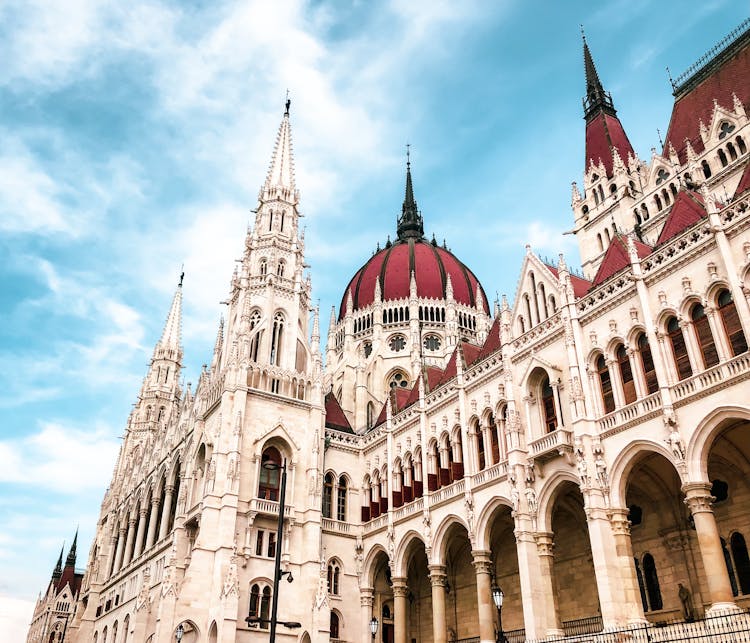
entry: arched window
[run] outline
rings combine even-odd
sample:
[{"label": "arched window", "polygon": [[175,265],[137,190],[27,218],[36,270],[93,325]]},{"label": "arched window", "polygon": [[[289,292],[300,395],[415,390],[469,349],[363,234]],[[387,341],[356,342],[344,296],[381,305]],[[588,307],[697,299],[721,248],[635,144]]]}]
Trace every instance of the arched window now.
[{"label": "arched window", "polygon": [[704,178],[710,178],[712,174],[710,166],[706,160],[703,160],[701,164],[702,169],[704,176]]},{"label": "arched window", "polygon": [[260,616],[260,587],[257,583],[252,585],[250,593],[248,616],[256,618]]},{"label": "arched window", "polygon": [[733,144],[730,142],[728,143],[727,144],[727,150],[732,161],[737,160],[738,156]]},{"label": "arched window", "polygon": [[641,205],[641,209],[643,221],[648,221],[650,216],[648,208],[646,204],[645,203]]},{"label": "arched window", "polygon": [[267,273],[267,261],[264,257],[260,260],[259,267],[259,272],[261,276],[265,276]]},{"label": "arched window", "polygon": [[330,594],[339,596],[340,592],[339,584],[340,576],[340,569],[339,564],[335,561],[328,564],[327,570],[328,590]]},{"label": "arched window", "polygon": [[277,268],[277,275],[278,277],[282,277],[284,276],[285,268],[285,262],[283,259],[278,261]]},{"label": "arched window", "polygon": [[540,283],[538,287],[539,291],[539,296],[542,302],[542,308],[544,315],[544,319],[548,318],[549,314],[547,304],[546,292],[544,284]]},{"label": "arched window", "polygon": [[484,470],[487,465],[486,451],[485,448],[483,432],[481,427],[478,421],[474,421],[474,430],[477,450],[479,470]]},{"label": "arched window", "polygon": [[597,359],[596,364],[597,372],[599,380],[603,406],[605,414],[613,411],[615,407],[611,378],[607,364],[603,355],[600,355]]},{"label": "arched window", "polygon": [[106,626],[105,627],[102,632],[102,636],[101,643],[107,643],[107,640],[108,630]]},{"label": "arched window", "polygon": [[389,379],[388,385],[390,389],[403,388],[407,388],[409,383],[408,379],[405,373],[399,370],[392,373]]},{"label": "arched window", "polygon": [[601,233],[597,233],[597,241],[598,247],[600,252],[603,251],[603,243]]},{"label": "arched window", "polygon": [[604,231],[607,244],[609,244],[611,241],[611,237],[609,229],[605,227]]},{"label": "arched window", "polygon": [[336,516],[338,521],[346,521],[347,491],[347,481],[346,477],[342,475],[338,481],[337,497]]},{"label": "arched window", "polygon": [[488,430],[490,437],[492,460],[493,465],[500,462],[500,447],[497,435],[497,428],[494,416],[491,412],[488,417]]},{"label": "arched window", "polygon": [[540,394],[544,425],[548,433],[557,429],[558,423],[554,398],[554,392],[549,381],[549,377],[545,374],[540,386]]},{"label": "arched window", "polygon": [[251,335],[249,351],[249,356],[252,361],[257,361],[261,337],[263,332],[262,329],[256,329],[260,322],[260,313],[258,310],[254,310],[251,314],[250,319],[250,327]]},{"label": "arched window", "polygon": [[643,574],[641,569],[640,562],[638,558],[634,558],[634,562],[639,589],[642,603],[643,611],[646,612],[648,611],[648,603]]},{"label": "arched window", "polygon": [[433,442],[429,449],[429,463],[431,466],[432,472],[428,474],[428,490],[434,491],[441,486],[440,473],[440,461],[439,448],[437,442]]},{"label": "arched window", "polygon": [[680,381],[692,375],[692,370],[683,333],[678,321],[676,317],[672,317],[668,320],[666,328],[672,350],[673,356],[678,377]]},{"label": "arched window", "polygon": [[534,326],[534,322],[532,316],[530,302],[529,295],[525,293],[523,297],[525,305],[527,316],[529,320],[529,326],[530,328]]},{"label": "arched window", "polygon": [[525,328],[524,317],[520,314],[518,318],[519,325],[519,329],[521,334],[525,333]]},{"label": "arched window", "polygon": [[624,346],[621,343],[616,352],[617,361],[623,388],[624,400],[625,404],[629,404],[635,401],[637,397],[636,392],[634,379],[628,354]]},{"label": "arched window", "polygon": [[739,592],[737,584],[737,580],[733,568],[731,556],[728,549],[726,541],[724,538],[720,538],[720,542],[723,556],[732,591],[733,596],[738,596]]},{"label": "arched window", "polygon": [[724,290],[719,293],[717,301],[720,314],[726,335],[728,339],[732,353],[735,356],[748,350],[748,346],[746,340],[735,304],[729,290]]},{"label": "arched window", "polygon": [[260,466],[260,475],[258,497],[262,499],[277,501],[278,499],[280,478],[280,469],[282,461],[282,456],[276,447],[271,446],[264,449],[261,461],[271,461],[277,464],[279,468],[270,469]]},{"label": "arched window", "polygon": [[646,386],[647,394],[654,394],[658,389],[658,383],[653,358],[648,340],[645,333],[641,333],[637,342]]},{"label": "arched window", "polygon": [[554,295],[550,295],[549,297],[549,301],[550,307],[552,311],[552,315],[553,314],[557,313],[556,302]]},{"label": "arched window", "polygon": [[368,429],[373,427],[375,421],[374,404],[368,401],[366,415],[367,413],[366,421],[366,425]]},{"label": "arched window", "polygon": [[285,210],[281,210],[280,215],[281,213],[280,222],[280,229],[283,233],[284,229],[285,219]]},{"label": "arched window", "polygon": [[726,167],[728,165],[728,161],[726,155],[723,150],[724,149],[719,149],[718,152],[718,157],[722,167]]},{"label": "arched window", "polygon": [[740,154],[743,155],[747,152],[747,148],[745,143],[741,136],[737,136],[735,140],[737,144]]},{"label": "arched window", "polygon": [[333,474],[329,472],[325,475],[323,488],[322,501],[322,513],[324,518],[332,518],[332,504],[334,480]]},{"label": "arched window", "polygon": [[270,361],[272,365],[279,365],[282,346],[282,342],[284,323],[284,318],[283,314],[279,312],[274,317],[270,351]]},{"label": "arched window", "polygon": [[[270,586],[265,586],[262,591],[260,602],[260,618],[266,621],[269,617],[270,608],[272,591]],[[266,625],[261,625],[264,627]]]},{"label": "arched window", "polygon": [[731,535],[730,542],[732,555],[741,593],[744,595],[750,594],[750,558],[748,555],[748,551],[744,537],[741,533],[736,532]]},{"label": "arched window", "polygon": [[652,555],[647,553],[643,558],[643,571],[645,579],[646,592],[650,611],[661,610],[663,606],[657,573],[654,560]]},{"label": "arched window", "polygon": [[339,616],[335,611],[331,611],[330,615],[330,619],[329,638],[336,640],[340,638],[339,629]]},{"label": "arched window", "polygon": [[708,319],[705,313],[704,307],[700,304],[695,304],[691,309],[691,317],[700,349],[704,364],[706,368],[716,365],[719,361],[718,355]]},{"label": "arched window", "polygon": [[654,196],[654,200],[658,211],[661,211],[663,208],[662,202],[660,197],[658,194]]}]

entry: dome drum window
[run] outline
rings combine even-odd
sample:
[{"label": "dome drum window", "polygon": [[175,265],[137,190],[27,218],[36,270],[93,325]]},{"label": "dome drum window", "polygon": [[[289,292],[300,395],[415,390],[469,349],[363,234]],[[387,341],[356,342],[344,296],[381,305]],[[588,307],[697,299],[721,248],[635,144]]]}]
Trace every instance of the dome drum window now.
[{"label": "dome drum window", "polygon": [[390,349],[394,352],[399,352],[405,349],[406,345],[406,338],[402,335],[395,335],[390,338],[389,343]]}]

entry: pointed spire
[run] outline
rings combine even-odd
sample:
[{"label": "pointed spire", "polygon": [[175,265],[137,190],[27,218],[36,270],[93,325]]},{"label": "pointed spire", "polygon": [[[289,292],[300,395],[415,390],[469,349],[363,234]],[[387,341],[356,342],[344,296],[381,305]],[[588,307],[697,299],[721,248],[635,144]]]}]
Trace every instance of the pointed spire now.
[{"label": "pointed spire", "polygon": [[289,197],[294,195],[295,187],[294,167],[292,150],[291,129],[289,111],[291,101],[287,98],[285,111],[279,129],[269,169],[262,192],[265,198],[270,198],[275,189],[280,189],[283,196]]},{"label": "pointed spire", "polygon": [[76,558],[78,531],[77,527],[75,534],[73,542],[67,557],[65,567],[75,567]]},{"label": "pointed spire", "polygon": [[316,305],[313,310],[312,338],[313,342],[319,342],[320,337],[319,322],[319,305]]},{"label": "pointed spire", "polygon": [[180,274],[180,280],[174,296],[161,338],[158,343],[157,347],[166,350],[171,349],[176,351],[180,351],[181,339],[182,294],[184,271]]},{"label": "pointed spire", "polygon": [[424,235],[423,219],[419,211],[414,196],[410,166],[410,157],[409,146],[407,145],[406,181],[405,194],[405,198],[402,207],[402,213],[398,220],[397,231],[398,240],[404,240],[410,238],[421,239]]},{"label": "pointed spire", "polygon": [[328,329],[329,336],[333,336],[335,331],[336,323],[336,311],[335,306],[332,306],[330,315],[329,320],[329,331]]},{"label": "pointed spire", "polygon": [[60,578],[62,574],[62,563],[64,547],[64,542],[60,552],[59,557],[53,572],[53,578]]},{"label": "pointed spire", "polygon": [[585,117],[587,121],[600,110],[606,111],[615,116],[615,111],[611,96],[608,92],[605,91],[598,75],[582,26],[581,27],[586,85],[586,96],[584,99],[584,105]]}]

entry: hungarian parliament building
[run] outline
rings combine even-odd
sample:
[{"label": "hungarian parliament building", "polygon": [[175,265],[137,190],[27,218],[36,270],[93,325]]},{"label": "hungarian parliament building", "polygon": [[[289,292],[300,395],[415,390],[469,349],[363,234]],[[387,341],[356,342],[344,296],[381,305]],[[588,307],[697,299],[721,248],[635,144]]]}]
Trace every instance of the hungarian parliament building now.
[{"label": "hungarian parliament building", "polygon": [[469,266],[425,233],[409,162],[395,231],[345,284],[323,339],[306,260],[293,158],[289,102],[283,114],[254,216],[225,300],[228,305],[196,387],[182,386],[182,282],[177,288],[126,429],[82,577],[61,560],[35,611],[28,641],[106,643],[253,643],[277,639],[289,643],[483,643],[549,640],[594,641],[608,632],[621,632],[617,641],[668,641],[667,632],[738,626],[748,633],[750,598],[750,154],[750,25],[748,19],[673,83],[675,102],[662,148],[647,158],[637,156],[584,38],[585,155],[582,180],[572,185],[572,222],[582,265],[574,270],[562,255],[548,263],[527,247],[514,297],[492,302]]}]

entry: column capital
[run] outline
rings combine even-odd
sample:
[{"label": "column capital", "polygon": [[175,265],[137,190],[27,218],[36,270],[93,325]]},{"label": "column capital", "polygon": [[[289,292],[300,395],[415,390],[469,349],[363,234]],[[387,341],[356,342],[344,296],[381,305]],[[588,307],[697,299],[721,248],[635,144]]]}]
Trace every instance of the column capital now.
[{"label": "column capital", "polygon": [[392,577],[392,589],[394,596],[394,598],[399,597],[404,597],[408,594],[408,590],[407,579],[403,577]]},{"label": "column capital", "polygon": [[130,527],[134,526],[136,522],[137,518],[135,515],[131,515],[128,519],[128,523]]},{"label": "column capital", "polygon": [[612,528],[613,535],[630,535],[630,530],[629,509],[625,508],[610,508],[609,513],[609,517]]},{"label": "column capital", "polygon": [[175,487],[175,485],[173,484],[167,484],[165,490],[166,488],[166,494],[170,495],[174,493]]},{"label": "column capital", "polygon": [[703,513],[713,513],[712,505],[716,498],[710,494],[712,484],[703,482],[689,482],[682,485],[682,490],[685,495],[685,503],[689,508],[692,514]]},{"label": "column capital", "polygon": [[537,550],[540,556],[545,556],[554,557],[554,536],[553,532],[536,532],[534,536],[537,546]]},{"label": "column capital", "polygon": [[371,587],[360,587],[360,602],[361,606],[365,607],[373,605],[374,593],[374,589]]},{"label": "column capital", "polygon": [[491,552],[483,550],[473,550],[472,552],[473,563],[476,574],[492,574],[492,567]]},{"label": "column capital", "polygon": [[447,570],[445,565],[436,564],[428,565],[429,574],[431,585],[444,587],[447,581]]},{"label": "column capital", "polygon": [[118,530],[120,535],[124,535],[126,531],[126,527],[123,525],[121,525]]},{"label": "column capital", "polygon": [[140,508],[139,506],[139,515],[140,517],[144,517],[147,515],[148,511],[148,507],[145,502]]}]

